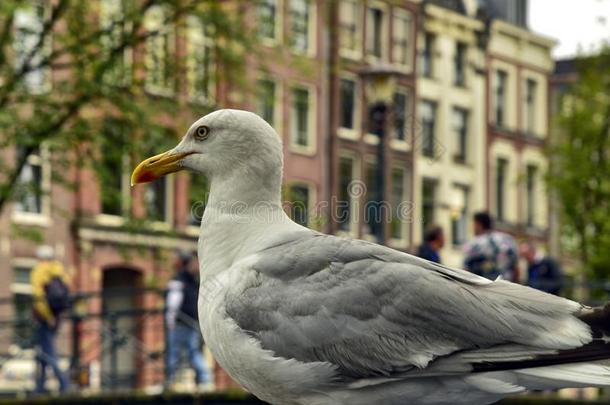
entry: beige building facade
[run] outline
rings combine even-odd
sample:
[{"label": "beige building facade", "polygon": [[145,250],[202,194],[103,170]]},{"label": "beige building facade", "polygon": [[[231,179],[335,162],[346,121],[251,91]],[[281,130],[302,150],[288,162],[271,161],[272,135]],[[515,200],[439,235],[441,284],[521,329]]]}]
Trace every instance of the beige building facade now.
[{"label": "beige building facade", "polygon": [[461,245],[472,236],[471,216],[473,212],[485,208],[485,99],[484,50],[480,48],[479,39],[485,27],[483,23],[470,15],[429,3],[424,9],[423,26],[419,33],[419,75],[417,83],[418,95],[418,116],[415,187],[415,217],[419,219],[414,224],[415,240],[422,241],[425,230],[434,224],[444,228],[446,243],[441,255],[443,263],[453,266],[461,266],[462,258]]},{"label": "beige building facade", "polygon": [[548,79],[553,67],[551,51],[555,41],[529,31],[526,27],[496,19],[479,18],[473,2],[437,5],[433,2],[423,6],[423,22],[419,31],[418,46],[419,58],[417,88],[416,168],[414,178],[414,240],[421,241],[428,226],[439,225],[445,230],[445,246],[440,254],[444,263],[453,266],[462,266],[462,244],[473,236],[472,214],[485,209],[494,217],[498,228],[512,234],[521,240],[534,240],[544,245],[549,242],[549,203],[544,182],[548,161],[545,151],[549,124],[548,101]]},{"label": "beige building facade", "polygon": [[554,63],[550,53],[555,41],[502,21],[496,20],[490,25],[487,59],[487,149],[487,205],[497,221],[499,227],[522,238],[533,239],[546,245],[551,232],[548,195],[544,180],[548,167],[548,159],[545,150],[549,134],[549,79]]}]

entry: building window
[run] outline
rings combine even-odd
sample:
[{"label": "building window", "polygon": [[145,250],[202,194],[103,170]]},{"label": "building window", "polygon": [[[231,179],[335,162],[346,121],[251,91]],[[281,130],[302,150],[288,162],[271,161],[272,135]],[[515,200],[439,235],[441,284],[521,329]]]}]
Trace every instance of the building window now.
[{"label": "building window", "polygon": [[276,40],[278,20],[278,0],[262,0],[257,3],[257,29],[259,37],[262,38],[272,40]]},{"label": "building window", "polygon": [[435,145],[436,109],[436,102],[424,101],[421,104],[421,117],[422,133],[421,146],[423,155],[429,157],[435,157]]},{"label": "building window", "polygon": [[467,232],[468,226],[467,222],[469,217],[469,205],[468,203],[469,191],[468,187],[460,185],[455,185],[453,191],[456,195],[456,206],[452,208],[451,216],[452,216],[451,222],[452,232],[452,242],[454,246],[459,246],[466,242],[467,238]]},{"label": "building window", "polygon": [[406,92],[396,92],[393,96],[393,108],[394,106],[393,122],[394,138],[399,141],[406,141],[408,130],[408,119],[407,121],[409,104],[408,101],[408,96]]},{"label": "building window", "polygon": [[404,240],[406,236],[405,222],[402,221],[405,219],[400,216],[402,205],[406,199],[406,182],[405,169],[396,167],[392,169],[391,178],[391,202],[390,206],[391,214],[390,234],[391,238],[399,240]]},{"label": "building window", "polygon": [[367,9],[367,54],[375,57],[381,59],[384,57],[384,29],[385,25],[384,18],[384,13],[382,9],[373,7]]},{"label": "building window", "polygon": [[437,181],[433,179],[423,179],[422,186],[422,234],[424,234],[426,229],[431,225],[435,223],[436,219],[436,203]]},{"label": "building window", "polygon": [[350,232],[352,229],[352,224],[354,221],[354,204],[353,197],[351,193],[352,182],[355,180],[355,163],[353,157],[341,156],[339,162],[339,187],[337,209],[337,219],[339,226],[339,230],[345,232]]},{"label": "building window", "polygon": [[526,82],[525,109],[526,125],[526,129],[529,134],[536,134],[536,113],[537,115],[536,107],[537,85],[536,81],[531,79],[527,79]]},{"label": "building window", "polygon": [[98,180],[100,187],[101,209],[102,214],[120,216],[124,214],[126,197],[129,193],[129,186],[125,174],[125,170],[128,165],[128,161],[129,151],[127,145],[128,132],[124,124],[116,120],[108,120],[103,123],[102,134],[103,138],[101,148],[102,152],[96,168]]},{"label": "building window", "polygon": [[291,45],[294,50],[301,53],[306,53],[309,49],[310,12],[311,13],[309,0],[290,0],[290,7],[291,29]]},{"label": "building window", "polygon": [[37,94],[50,90],[51,80],[50,71],[48,67],[41,67],[45,57],[49,55],[51,51],[51,35],[47,34],[44,39],[44,43],[39,44],[39,40],[43,34],[43,29],[46,16],[48,9],[43,1],[33,1],[26,5],[16,10],[14,16],[14,38],[13,47],[15,54],[15,69],[18,71],[22,70],[27,71],[22,77],[22,82],[20,83],[27,92]]},{"label": "building window", "polygon": [[393,17],[392,40],[392,54],[393,62],[405,66],[410,65],[410,55],[411,33],[411,17],[409,13],[403,10],[397,10]]},{"label": "building window", "polygon": [[366,161],[364,177],[365,176],[366,191],[365,196],[365,209],[364,234],[374,236],[377,240],[381,240],[381,223],[383,219],[382,204],[382,199],[380,195],[379,184],[379,164],[376,160]]},{"label": "building window", "polygon": [[191,173],[190,176],[188,197],[189,205],[189,213],[188,224],[194,226],[199,226],[201,222],[208,201],[209,191],[209,183],[207,177],[198,173]]},{"label": "building window", "polygon": [[145,61],[146,75],[145,82],[146,88],[149,92],[163,95],[167,95],[173,93],[172,68],[172,55],[174,47],[174,40],[173,25],[168,21],[167,10],[161,6],[154,6],[149,9],[145,21],[145,27],[148,33],[150,34],[146,40],[146,50]]},{"label": "building window", "polygon": [[534,226],[536,219],[535,215],[536,211],[536,203],[537,181],[537,176],[538,170],[535,165],[527,165],[526,172],[526,212],[527,218],[526,218],[528,226]]},{"label": "building window", "polygon": [[465,86],[465,76],[466,54],[467,48],[466,44],[461,42],[457,42],[455,51],[454,60],[454,84],[457,86]]},{"label": "building window", "polygon": [[358,1],[348,0],[350,1],[345,0],[340,2],[340,16],[339,14],[340,22],[340,48],[354,53],[360,53],[359,45],[360,41],[361,11],[361,3]]},{"label": "building window", "polygon": [[275,124],[275,114],[276,92],[276,84],[272,80],[262,79],[257,81],[257,113],[273,127]]},{"label": "building window", "polygon": [[210,102],[213,98],[214,73],[213,70],[213,43],[211,37],[199,18],[192,16],[187,19],[187,43],[186,68],[187,88],[188,94],[191,100],[206,102]]},{"label": "building window", "polygon": [[456,144],[454,159],[455,163],[466,163],[468,156],[468,111],[462,108],[454,107],[452,117],[453,118],[452,127]]},{"label": "building window", "polygon": [[506,125],[505,118],[506,120],[506,114],[505,110],[506,106],[506,92],[507,72],[500,70],[496,71],[495,89],[494,96],[495,118],[496,126],[502,127]]},{"label": "building window", "polygon": [[311,146],[310,135],[310,116],[311,112],[310,105],[310,92],[304,88],[295,88],[292,92],[292,115],[291,119],[292,127],[292,143],[297,146],[306,148]]},{"label": "building window", "polygon": [[421,55],[421,71],[423,76],[430,78],[433,76],[434,62],[434,58],[435,38],[433,34],[426,32],[424,35],[424,46]]},{"label": "building window", "polygon": [[507,178],[508,160],[499,157],[496,161],[496,202],[495,200],[496,208],[496,216],[498,221],[506,221],[506,199]]},{"label": "building window", "polygon": [[170,178],[168,177],[162,177],[149,184],[146,189],[144,196],[145,204],[147,213],[147,217],[154,221],[161,222],[169,222],[169,200],[170,192],[168,183]]},{"label": "building window", "polygon": [[30,277],[33,263],[31,265],[24,265],[20,264],[13,267],[13,281],[11,285],[11,290],[13,294],[13,298],[14,318],[16,322],[13,331],[13,343],[22,348],[29,348],[34,346],[34,330],[32,327],[32,313],[33,309],[32,294],[32,290]]},{"label": "building window", "polygon": [[357,97],[356,90],[356,83],[354,80],[346,79],[341,79],[340,84],[340,94],[341,98],[340,100],[341,104],[340,121],[340,127],[352,130],[356,127],[355,116],[356,118],[356,101]]},{"label": "building window", "polygon": [[303,226],[307,226],[309,222],[309,215],[310,209],[309,205],[310,197],[309,187],[306,185],[299,184],[289,186],[289,197],[291,214],[291,218],[297,223]]},{"label": "building window", "polygon": [[[19,175],[15,195],[16,199],[15,204],[15,211],[20,213],[39,214],[43,214],[44,209],[43,204],[44,196],[45,166],[43,160],[43,153],[39,147],[29,154],[23,167]],[[17,148],[17,160],[21,160],[25,151],[23,148]]]},{"label": "building window", "polygon": [[132,53],[131,48],[127,46],[119,56],[115,57],[112,56],[113,52],[126,44],[132,28],[130,23],[126,16],[130,11],[126,8],[132,3],[125,0],[102,0],[100,4],[99,16],[101,29],[104,34],[101,37],[102,50],[106,58],[112,59],[113,63],[109,66],[104,74],[103,80],[108,85],[116,85],[125,86],[131,84]]}]

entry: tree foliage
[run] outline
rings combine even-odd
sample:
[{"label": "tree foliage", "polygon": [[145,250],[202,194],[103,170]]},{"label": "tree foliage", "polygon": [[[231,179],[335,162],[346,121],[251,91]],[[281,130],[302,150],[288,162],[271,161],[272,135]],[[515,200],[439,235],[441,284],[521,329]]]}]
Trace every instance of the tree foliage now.
[{"label": "tree foliage", "polygon": [[598,279],[606,279],[610,274],[610,70],[610,47],[606,46],[598,55],[584,58],[578,61],[578,79],[561,97],[556,121],[558,130],[551,150],[554,168],[548,182],[560,200],[564,240],[569,240],[568,247],[573,254],[577,254],[589,275]]},{"label": "tree foliage", "polygon": [[[208,56],[214,58],[215,69],[207,73],[213,82],[239,77],[242,66],[240,51],[252,41],[240,20],[241,14],[230,9],[221,0],[108,0],[85,1],[75,0],[1,0],[0,5],[0,152],[0,214],[19,192],[19,176],[29,157],[43,147],[49,150],[52,158],[53,181],[76,187],[65,174],[74,165],[91,165],[101,179],[116,177],[116,164],[125,154],[133,156],[162,148],[164,143],[173,145],[178,132],[176,117],[190,112],[197,117],[215,107],[212,102],[194,102],[183,95],[186,84],[186,59],[175,58],[176,32],[186,35],[189,18],[198,21],[212,44]],[[168,86],[167,94],[147,91],[146,48],[156,37],[163,41],[156,43],[168,47],[170,57],[163,61],[161,76]],[[147,16],[160,8],[164,10],[163,19],[156,30],[146,29]],[[111,8],[104,20],[100,10],[104,7]],[[109,164],[99,164],[101,151]],[[167,29],[171,30],[171,35],[164,37]],[[242,46],[226,46],[232,43]]]}]

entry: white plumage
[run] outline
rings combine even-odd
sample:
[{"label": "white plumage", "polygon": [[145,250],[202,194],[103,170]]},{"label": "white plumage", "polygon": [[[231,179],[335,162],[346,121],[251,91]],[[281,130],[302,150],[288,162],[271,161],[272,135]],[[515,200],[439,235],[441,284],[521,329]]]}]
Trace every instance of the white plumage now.
[{"label": "white plumage", "polygon": [[[202,222],[199,250],[201,268],[200,321],[205,340],[218,362],[235,379],[260,398],[275,404],[485,404],[531,389],[589,386],[610,386],[610,368],[594,362],[610,356],[610,346],[603,341],[610,311],[595,311],[577,303],[503,281],[492,282],[463,271],[440,266],[379,245],[317,233],[292,222],[284,212],[279,198],[282,178],[282,144],[274,130],[254,113],[221,109],[196,121],[178,146],[163,156],[180,156],[179,165],[210,177],[211,191]],[[141,173],[140,165],[134,172],[135,182],[149,181]],[[158,167],[158,159],[147,165]]]}]

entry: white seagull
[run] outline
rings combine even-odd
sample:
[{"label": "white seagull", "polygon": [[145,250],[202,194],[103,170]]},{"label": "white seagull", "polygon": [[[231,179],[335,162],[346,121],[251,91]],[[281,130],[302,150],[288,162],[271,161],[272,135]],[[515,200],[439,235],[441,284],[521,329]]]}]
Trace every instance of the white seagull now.
[{"label": "white seagull", "polygon": [[202,222],[198,248],[201,273],[199,306],[200,324],[206,343],[217,361],[237,381],[256,396],[273,404],[487,404],[524,391],[587,386],[610,386],[610,368],[602,364],[610,355],[610,305],[597,309],[502,280],[490,281],[461,270],[449,268],[373,243],[319,233],[296,224],[283,211],[281,199],[283,152],[281,140],[272,127],[254,113],[237,110],[218,110],[196,121],[174,149],[141,162],[132,173],[132,184],[148,182],[168,173],[188,169],[208,177],[212,186]]}]

